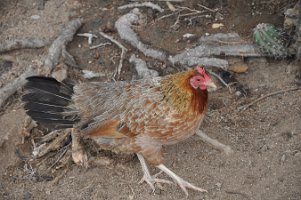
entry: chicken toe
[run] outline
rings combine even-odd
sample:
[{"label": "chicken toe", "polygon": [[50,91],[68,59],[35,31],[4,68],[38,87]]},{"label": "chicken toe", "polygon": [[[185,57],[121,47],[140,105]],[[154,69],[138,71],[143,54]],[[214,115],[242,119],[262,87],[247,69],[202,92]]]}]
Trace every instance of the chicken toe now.
[{"label": "chicken toe", "polygon": [[142,178],[139,182],[140,183],[146,182],[151,188],[153,193],[155,191],[155,187],[154,184],[157,183],[163,183],[172,184],[172,182],[168,180],[156,178],[156,175],[152,176],[150,173],[146,163],[142,155],[138,153],[137,152],[137,156],[141,164],[142,169],[144,174]]},{"label": "chicken toe", "polygon": [[186,181],[177,175],[165,166],[166,165],[161,164],[157,166],[157,167],[169,176],[179,185],[186,195],[187,196],[188,196],[188,192],[186,188],[187,188],[201,192],[207,192],[207,190],[200,188]]}]

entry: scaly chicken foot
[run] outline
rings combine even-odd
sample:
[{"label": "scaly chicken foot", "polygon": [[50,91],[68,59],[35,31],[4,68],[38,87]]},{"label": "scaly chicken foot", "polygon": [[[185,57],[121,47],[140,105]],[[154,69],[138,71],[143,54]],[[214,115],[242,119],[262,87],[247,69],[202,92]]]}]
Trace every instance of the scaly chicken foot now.
[{"label": "scaly chicken foot", "polygon": [[161,172],[153,176],[152,177],[149,171],[148,167],[144,158],[141,154],[137,153],[137,156],[141,164],[142,169],[144,174],[142,178],[139,182],[140,184],[144,182],[146,182],[151,188],[153,193],[155,191],[155,187],[154,184],[157,183],[165,183],[170,184],[174,183],[168,180],[156,178]]},{"label": "scaly chicken foot", "polygon": [[158,168],[169,176],[179,185],[186,195],[188,198],[188,192],[186,188],[187,188],[201,192],[208,192],[207,190],[200,188],[186,181],[177,175],[165,166],[166,165],[161,164],[155,167],[157,167]]}]

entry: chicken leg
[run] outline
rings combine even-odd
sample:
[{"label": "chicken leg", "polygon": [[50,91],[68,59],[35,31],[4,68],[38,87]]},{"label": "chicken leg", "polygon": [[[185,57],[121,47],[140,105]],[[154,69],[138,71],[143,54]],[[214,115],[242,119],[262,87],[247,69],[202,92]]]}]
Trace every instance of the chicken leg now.
[{"label": "chicken leg", "polygon": [[[207,190],[197,187],[190,183],[186,181],[177,175],[165,166],[166,165],[161,164],[155,167],[157,167],[158,168],[169,176],[179,185],[186,195],[187,196],[188,196],[188,192],[186,188],[189,188],[198,191],[203,192],[207,192]],[[143,156],[141,154],[137,153],[137,156],[141,164],[144,174],[140,182],[141,183],[145,181],[152,189],[154,193],[155,190],[154,183],[165,183],[170,184],[173,182],[163,179],[154,178],[156,177],[156,175],[152,176],[151,176],[145,160]]]},{"label": "chicken leg", "polygon": [[221,143],[217,140],[211,138],[206,134],[202,131],[201,130],[197,130],[196,132],[196,136],[197,134],[201,139],[204,142],[208,144],[213,146],[215,148],[219,150],[224,152],[227,155],[229,155],[233,153],[233,151],[230,146],[226,145],[225,145]]},{"label": "chicken leg", "polygon": [[71,133],[72,141],[72,158],[75,163],[79,165],[83,166],[87,168],[88,166],[88,158],[83,146],[81,143],[81,140],[80,133],[77,129],[73,128],[72,129]]},{"label": "chicken leg", "polygon": [[142,178],[139,182],[140,183],[144,182],[145,181],[151,188],[153,193],[155,191],[155,187],[154,184],[157,183],[163,183],[172,184],[172,182],[164,179],[160,179],[156,178],[156,175],[152,176],[151,175],[149,171],[148,167],[144,158],[141,154],[137,153],[137,156],[141,164],[142,169],[144,174]]}]

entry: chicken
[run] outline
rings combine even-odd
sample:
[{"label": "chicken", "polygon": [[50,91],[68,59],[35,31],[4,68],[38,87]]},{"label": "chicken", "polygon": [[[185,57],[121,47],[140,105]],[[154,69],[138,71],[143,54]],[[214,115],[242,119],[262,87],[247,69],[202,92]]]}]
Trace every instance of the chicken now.
[{"label": "chicken", "polygon": [[29,77],[25,87],[25,94],[22,98],[26,112],[34,120],[42,124],[52,125],[55,129],[72,128],[78,134],[71,138],[81,136],[93,139],[101,149],[106,149],[114,152],[135,153],[140,161],[144,175],[142,179],[155,191],[155,182],[172,183],[167,180],[157,178],[150,174],[146,161],[151,165],[155,166],[172,178],[188,196],[187,188],[202,192],[207,191],[188,182],[174,173],[163,164],[162,146],[175,144],[192,136],[199,128],[206,112],[208,96],[207,90],[216,88],[214,83],[201,66],[194,69],[167,76],[126,82],[121,81],[112,83],[96,82],[82,83],[72,86],[59,82],[52,78],[40,77]]}]

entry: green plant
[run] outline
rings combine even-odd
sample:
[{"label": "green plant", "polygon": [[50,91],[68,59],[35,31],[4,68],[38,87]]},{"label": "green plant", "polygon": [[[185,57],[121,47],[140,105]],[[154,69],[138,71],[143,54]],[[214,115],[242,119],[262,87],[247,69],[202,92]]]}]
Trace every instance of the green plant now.
[{"label": "green plant", "polygon": [[271,24],[265,23],[261,23],[256,26],[253,30],[253,36],[255,43],[259,46],[262,53],[263,53],[267,56],[269,56],[277,58],[283,58],[288,56],[288,52],[286,47],[284,45],[283,38],[283,34],[279,31]]}]

